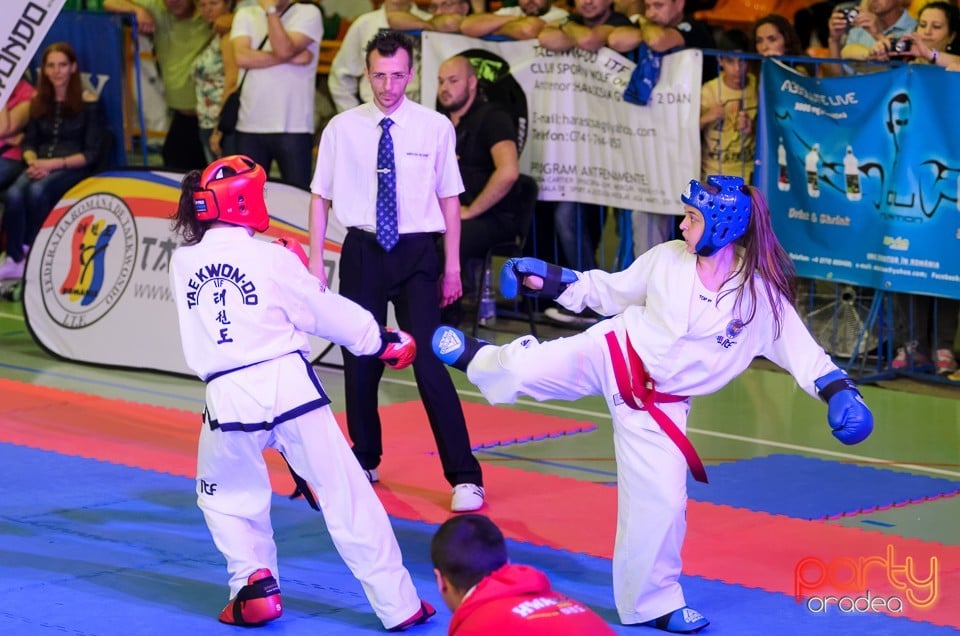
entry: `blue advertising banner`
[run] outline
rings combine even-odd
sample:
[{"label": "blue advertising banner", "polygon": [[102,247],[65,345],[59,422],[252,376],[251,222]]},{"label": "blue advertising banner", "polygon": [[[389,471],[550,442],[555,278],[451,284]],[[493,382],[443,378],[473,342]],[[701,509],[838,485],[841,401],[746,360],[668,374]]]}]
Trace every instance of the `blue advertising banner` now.
[{"label": "blue advertising banner", "polygon": [[925,65],[913,64],[877,73],[840,78],[809,78],[778,63],[765,60],[762,65],[758,183],[769,199],[776,233],[803,277],[845,282],[888,291],[960,298],[960,208],[958,204],[958,181],[960,177],[960,127],[956,123],[956,100],[947,96],[960,94],[960,74]]},{"label": "blue advertising banner", "polygon": [[52,42],[67,41],[76,52],[85,87],[98,96],[104,124],[113,135],[111,166],[126,166],[126,155],[124,125],[124,84],[126,80],[123,40],[122,15],[116,14],[63,10],[53,23],[31,61],[30,66],[35,78],[39,70],[43,50]]}]

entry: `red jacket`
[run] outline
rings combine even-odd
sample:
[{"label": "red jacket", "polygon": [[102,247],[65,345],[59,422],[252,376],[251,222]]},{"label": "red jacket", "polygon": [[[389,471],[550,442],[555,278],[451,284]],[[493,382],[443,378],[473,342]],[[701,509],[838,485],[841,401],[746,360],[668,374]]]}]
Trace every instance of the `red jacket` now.
[{"label": "red jacket", "polygon": [[595,613],[582,604],[552,590],[545,574],[528,566],[507,564],[481,580],[454,613],[448,630],[449,636],[529,636],[601,636],[614,633],[610,626]]}]

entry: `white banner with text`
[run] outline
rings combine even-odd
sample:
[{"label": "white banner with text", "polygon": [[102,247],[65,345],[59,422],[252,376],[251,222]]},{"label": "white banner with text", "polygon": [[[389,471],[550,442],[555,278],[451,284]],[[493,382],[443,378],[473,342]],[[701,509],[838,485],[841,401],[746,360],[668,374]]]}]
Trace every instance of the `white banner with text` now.
[{"label": "white banner with text", "polygon": [[690,180],[700,175],[700,88],[702,52],[695,50],[682,51],[663,57],[660,76],[647,104],[642,107],[622,100],[636,64],[606,47],[594,53],[577,48],[561,53],[547,51],[535,41],[484,41],[459,35],[424,32],[422,37],[421,102],[436,108],[438,66],[446,59],[459,53],[469,58],[489,88],[488,97],[504,105],[518,121],[521,172],[536,178],[540,186],[540,199],[550,201],[568,200],[669,214],[679,214],[679,196]]}]

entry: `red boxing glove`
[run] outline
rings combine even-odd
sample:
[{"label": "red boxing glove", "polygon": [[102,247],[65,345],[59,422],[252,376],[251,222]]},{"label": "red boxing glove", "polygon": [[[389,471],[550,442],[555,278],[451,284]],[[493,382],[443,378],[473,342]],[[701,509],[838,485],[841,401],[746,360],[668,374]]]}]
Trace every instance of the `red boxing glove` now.
[{"label": "red boxing glove", "polygon": [[411,335],[403,331],[387,327],[381,327],[382,348],[376,355],[388,366],[398,370],[403,369],[412,364],[415,359],[417,350],[416,343]]},{"label": "red boxing glove", "polygon": [[302,246],[298,240],[290,236],[282,235],[274,241],[274,243],[283,247],[295,254],[301,261],[305,267],[308,266],[309,259]]}]

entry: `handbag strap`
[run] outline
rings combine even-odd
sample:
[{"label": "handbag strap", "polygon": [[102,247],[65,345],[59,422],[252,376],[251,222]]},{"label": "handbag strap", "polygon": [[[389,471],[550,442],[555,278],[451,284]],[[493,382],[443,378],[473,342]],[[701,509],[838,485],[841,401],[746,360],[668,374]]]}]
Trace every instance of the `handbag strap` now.
[{"label": "handbag strap", "polygon": [[[241,91],[247,75],[249,69],[244,70],[243,78],[241,80],[236,91],[235,91],[239,97]],[[255,50],[260,51],[269,39],[269,26],[268,28],[268,33],[263,39]],[[293,6],[298,3],[294,0],[281,12],[279,17],[282,19],[283,15]]]}]

